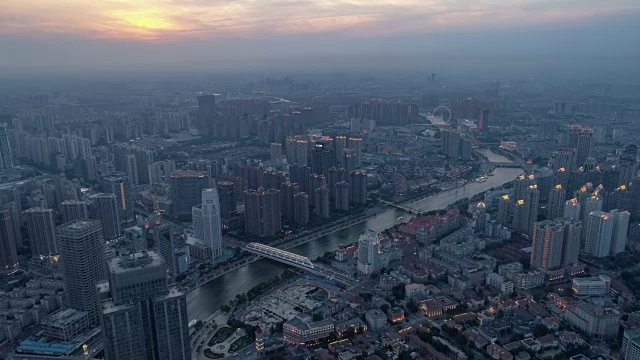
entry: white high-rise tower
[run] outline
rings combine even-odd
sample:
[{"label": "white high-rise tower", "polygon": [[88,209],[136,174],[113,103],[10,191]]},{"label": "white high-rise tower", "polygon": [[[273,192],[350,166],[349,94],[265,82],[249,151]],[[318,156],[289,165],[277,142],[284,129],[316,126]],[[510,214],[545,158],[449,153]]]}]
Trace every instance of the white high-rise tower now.
[{"label": "white high-rise tower", "polygon": [[220,207],[218,192],[216,188],[210,188],[202,190],[202,204],[192,207],[192,216],[195,236],[206,244],[211,248],[213,262],[218,261],[222,255],[222,239]]}]

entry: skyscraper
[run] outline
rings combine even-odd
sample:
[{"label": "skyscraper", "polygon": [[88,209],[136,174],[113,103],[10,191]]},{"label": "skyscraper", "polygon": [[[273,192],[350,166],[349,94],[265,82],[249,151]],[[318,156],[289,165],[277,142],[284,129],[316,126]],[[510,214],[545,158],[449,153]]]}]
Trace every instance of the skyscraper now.
[{"label": "skyscraper", "polygon": [[[598,191],[596,191],[590,196],[585,198],[581,205],[582,221],[584,225],[589,223],[588,219],[591,212],[597,211],[599,212],[603,210],[603,200]],[[583,241],[586,236],[588,228],[583,228],[582,239]]]},{"label": "skyscraper", "polygon": [[295,208],[294,207],[294,195],[300,192],[300,188],[297,183],[293,183],[289,181],[283,182],[280,189],[282,198],[281,205],[282,216],[288,221],[293,221],[294,219]]},{"label": "skyscraper", "polygon": [[281,229],[281,206],[280,191],[273,189],[265,190],[261,187],[256,190],[251,190],[245,191],[245,231],[253,235],[261,237],[271,237],[280,233]]},{"label": "skyscraper", "polygon": [[190,352],[185,294],[167,285],[166,266],[162,257],[156,251],[150,250],[126,254],[110,259],[108,263],[109,273],[109,288],[111,292],[111,298],[102,302],[102,329],[105,341],[105,350],[107,359],[133,360],[187,360],[191,358]]},{"label": "skyscraper", "polygon": [[613,225],[611,242],[610,247],[610,255],[615,255],[624,252],[626,246],[627,240],[627,234],[629,226],[630,214],[627,210],[611,210],[610,214],[613,220]]},{"label": "skyscraper", "polygon": [[513,210],[513,202],[510,198],[508,194],[504,194],[499,200],[498,204],[497,223],[504,225],[511,223],[511,219]]},{"label": "skyscraper", "polygon": [[559,171],[564,168],[564,172],[570,173],[577,169],[576,164],[576,154],[577,150],[574,148],[568,147],[566,148],[562,148],[558,150],[553,154],[552,158],[553,170],[555,171]]},{"label": "skyscraper", "polygon": [[184,216],[189,217],[191,216],[192,208],[200,203],[202,198],[202,190],[209,187],[209,180],[205,171],[176,171],[170,174],[171,189],[172,215],[176,217]]},{"label": "skyscraper", "polygon": [[349,173],[353,172],[358,167],[357,164],[357,156],[355,150],[350,148],[345,148],[344,150],[343,161],[345,170]]},{"label": "skyscraper", "polygon": [[579,204],[577,197],[569,200],[565,201],[565,203],[563,215],[564,218],[568,218],[574,220],[580,220],[581,206],[580,202]]},{"label": "skyscraper", "polygon": [[344,151],[347,147],[347,138],[344,136],[339,135],[335,137],[335,149],[336,163],[341,166],[344,166]]},{"label": "skyscraper", "polygon": [[306,193],[302,192],[298,192],[293,196],[294,216],[294,222],[298,225],[302,226],[306,225],[309,221],[309,197]]},{"label": "skyscraper", "polygon": [[56,237],[56,228],[52,209],[36,208],[30,208],[23,213],[26,221],[29,236],[29,240],[33,257],[42,256],[47,256],[58,252]]},{"label": "skyscraper", "polygon": [[537,220],[539,205],[539,192],[536,185],[532,185],[525,190],[525,197],[524,195],[525,205],[522,221],[519,228],[521,232],[531,236],[533,232],[533,225]]},{"label": "skyscraper", "polygon": [[350,174],[350,179],[349,184],[351,193],[350,194],[350,199],[353,204],[361,205],[365,205],[367,202],[367,174],[365,171],[357,170]]},{"label": "skyscraper", "polygon": [[13,156],[12,151],[9,140],[7,130],[7,124],[0,124],[0,172],[9,170],[13,168]]},{"label": "skyscraper", "polygon": [[108,240],[115,238],[121,234],[121,228],[118,209],[117,198],[115,194],[99,193],[90,196],[90,217],[100,221],[102,225],[103,237]]},{"label": "skyscraper", "polygon": [[330,215],[330,209],[329,190],[327,186],[323,186],[315,189],[315,199],[314,203],[315,209],[315,215],[323,218],[328,219]]},{"label": "skyscraper", "polygon": [[521,174],[514,182],[513,193],[514,201],[520,200],[525,198],[525,193],[527,189],[536,183],[534,175],[530,175],[526,176]]},{"label": "skyscraper", "polygon": [[275,161],[279,160],[282,156],[282,144],[275,142],[274,142],[270,144],[270,159],[271,161]]},{"label": "skyscraper", "polygon": [[232,213],[236,211],[236,192],[235,183],[228,181],[218,181],[217,185],[220,207],[220,213],[222,218],[228,219]]},{"label": "skyscraper", "polygon": [[610,214],[600,211],[594,211],[589,214],[587,224],[585,244],[585,252],[590,255],[599,258],[608,256],[611,248],[611,240],[613,232],[613,220]]},{"label": "skyscraper", "polygon": [[564,209],[566,194],[566,189],[565,191],[559,183],[550,191],[549,195],[547,213],[547,220],[553,220],[562,217],[564,213]]},{"label": "skyscraper", "polygon": [[300,191],[308,193],[310,188],[310,184],[311,168],[305,165],[294,164],[294,165],[289,166],[290,180],[292,183],[296,183],[300,186]]},{"label": "skyscraper", "polygon": [[136,186],[140,184],[138,177],[138,167],[136,157],[133,153],[125,155],[124,166],[125,164],[124,171],[129,178],[132,186]]},{"label": "skyscraper", "polygon": [[16,231],[14,213],[10,207],[3,204],[0,208],[0,270],[4,271],[7,270],[12,269],[18,266],[18,257],[17,252],[18,236],[21,236]]},{"label": "skyscraper", "polygon": [[197,101],[198,99],[198,129],[201,135],[211,137],[216,134],[216,129],[217,112],[215,95],[199,95]]},{"label": "skyscraper", "polygon": [[348,148],[352,149],[355,153],[355,164],[356,168],[359,168],[361,164],[362,155],[363,149],[363,142],[362,138],[356,137],[350,137],[348,140]]},{"label": "skyscraper", "polygon": [[340,181],[335,184],[335,209],[338,211],[348,211],[350,207],[350,186],[348,182],[344,181]]},{"label": "skyscraper", "polygon": [[618,162],[619,176],[617,186],[629,186],[636,174],[638,169],[637,158],[638,153],[638,149],[637,145],[633,144],[628,144],[622,151],[619,158]]},{"label": "skyscraper", "polygon": [[203,241],[211,250],[212,256],[211,260],[215,262],[221,259],[222,255],[222,226],[220,212],[220,207],[218,193],[216,187],[202,190],[202,204],[193,207],[192,214],[195,237]]},{"label": "skyscraper", "polygon": [[60,205],[60,210],[62,214],[64,222],[69,222],[75,220],[88,219],[88,202],[81,200],[64,200]]},{"label": "skyscraper", "polygon": [[441,130],[441,135],[443,151],[444,155],[451,159],[456,159],[459,157],[460,143],[460,135],[457,131],[449,130],[443,129],[445,130]]},{"label": "skyscraper", "polygon": [[592,156],[594,144],[593,137],[593,129],[584,127],[580,125],[572,125],[570,129],[569,138],[569,145],[577,150],[576,155],[576,167],[579,168],[584,166],[588,157]]},{"label": "skyscraper", "polygon": [[563,223],[547,220],[539,222],[536,222],[533,229],[533,237],[531,257],[530,263],[532,267],[545,270],[555,269],[561,266],[563,247],[563,242],[565,231]]},{"label": "skyscraper", "polygon": [[374,274],[381,269],[382,265],[380,250],[380,240],[378,234],[372,230],[368,230],[366,234],[360,235],[358,246],[358,262],[357,267],[359,272],[367,276]]},{"label": "skyscraper", "polygon": [[133,220],[133,208],[134,204],[133,197],[131,193],[131,185],[128,177],[123,173],[113,173],[104,177],[102,187],[104,192],[116,195],[116,200],[119,218],[120,222],[127,222]]},{"label": "skyscraper", "polygon": [[56,230],[56,235],[58,242],[59,252],[61,256],[65,287],[65,291],[70,307],[79,310],[85,311],[89,313],[92,324],[98,324],[98,307],[96,285],[100,280],[106,279],[106,274],[104,240],[100,222],[96,220],[78,220],[58,226]]},{"label": "skyscraper", "polygon": [[573,220],[564,218],[555,220],[561,222],[564,226],[564,234],[562,256],[562,266],[566,266],[572,264],[577,264],[580,250],[581,243],[580,236],[582,228],[582,222],[578,220]]},{"label": "skyscraper", "polygon": [[145,240],[147,249],[157,249],[158,253],[162,256],[166,265],[168,272],[173,275],[176,275],[175,266],[175,244],[174,240],[173,227],[170,223],[163,221],[161,214],[153,213],[147,220],[144,225],[143,232],[143,237]]}]

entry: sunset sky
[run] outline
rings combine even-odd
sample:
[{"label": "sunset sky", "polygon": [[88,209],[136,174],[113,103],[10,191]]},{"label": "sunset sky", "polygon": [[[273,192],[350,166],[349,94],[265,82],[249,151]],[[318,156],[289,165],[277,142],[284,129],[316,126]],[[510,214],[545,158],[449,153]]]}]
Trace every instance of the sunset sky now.
[{"label": "sunset sky", "polygon": [[[0,69],[18,69],[55,67],[126,66],[146,66],[171,67],[186,64],[197,67],[213,64],[224,66],[247,64],[258,65],[262,61],[320,54],[324,56],[391,55],[416,56],[436,52],[452,57],[467,54],[466,47],[477,47],[480,40],[490,49],[515,54],[526,48],[523,43],[541,51],[548,51],[549,44],[559,37],[567,48],[584,51],[605,46],[612,40],[624,41],[611,48],[620,49],[620,55],[637,54],[639,30],[640,0],[308,0],[20,0],[1,2],[0,7],[0,54]],[[623,43],[636,38],[635,45]]]}]

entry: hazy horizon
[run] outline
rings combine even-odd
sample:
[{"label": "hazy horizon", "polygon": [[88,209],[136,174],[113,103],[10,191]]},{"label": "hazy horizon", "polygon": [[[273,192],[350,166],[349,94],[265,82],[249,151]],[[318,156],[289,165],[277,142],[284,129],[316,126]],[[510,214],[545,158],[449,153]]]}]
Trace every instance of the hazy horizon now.
[{"label": "hazy horizon", "polygon": [[310,72],[369,71],[476,73],[496,77],[518,74],[523,76],[604,78],[637,81],[640,77],[640,49],[636,46],[640,31],[640,4],[636,1],[501,1],[387,0],[365,1],[279,0],[271,1],[243,0],[232,1],[176,0],[142,1],[102,0],[84,4],[75,0],[58,5],[55,0],[43,0],[36,3],[22,2],[4,4],[0,11],[0,47],[5,55],[0,58],[0,75],[4,77],[23,77],[47,75],[85,75],[219,72],[232,71]]}]

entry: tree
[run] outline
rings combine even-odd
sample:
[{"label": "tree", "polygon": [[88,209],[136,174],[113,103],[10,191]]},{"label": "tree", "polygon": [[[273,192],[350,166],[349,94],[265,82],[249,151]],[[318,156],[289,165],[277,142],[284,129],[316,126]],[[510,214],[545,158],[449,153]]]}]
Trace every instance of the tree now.
[{"label": "tree", "polygon": [[543,325],[537,325],[534,330],[534,336],[536,337],[540,337],[548,334],[549,332],[549,330]]}]

